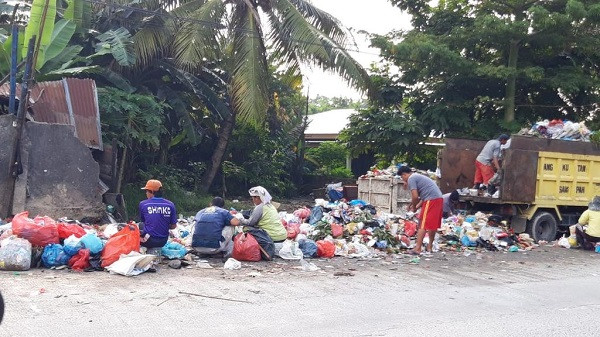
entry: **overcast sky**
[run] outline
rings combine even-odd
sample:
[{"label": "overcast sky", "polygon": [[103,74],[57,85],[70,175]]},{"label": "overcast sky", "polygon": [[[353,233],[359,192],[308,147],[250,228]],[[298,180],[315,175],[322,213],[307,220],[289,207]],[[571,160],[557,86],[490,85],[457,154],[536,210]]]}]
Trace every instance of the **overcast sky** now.
[{"label": "overcast sky", "polygon": [[[391,5],[388,0],[311,0],[314,5],[328,12],[341,21],[346,27],[350,28],[355,32],[354,36],[358,45],[358,49],[361,53],[351,52],[352,56],[367,69],[371,63],[379,60],[378,49],[369,48],[369,42],[364,35],[357,32],[363,30],[373,33],[384,34],[396,29],[410,29],[410,17],[402,12],[396,7]],[[343,80],[333,74],[325,73],[317,69],[311,69],[303,66],[304,80],[304,91],[310,90],[310,96],[314,98],[317,94],[330,97],[341,96],[350,97],[355,99],[360,98],[360,94],[346,85]]]}]

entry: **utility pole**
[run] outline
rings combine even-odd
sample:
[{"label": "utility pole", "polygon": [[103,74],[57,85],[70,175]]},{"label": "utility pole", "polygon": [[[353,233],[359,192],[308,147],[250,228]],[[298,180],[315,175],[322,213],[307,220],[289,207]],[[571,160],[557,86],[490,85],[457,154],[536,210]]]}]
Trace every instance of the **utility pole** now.
[{"label": "utility pole", "polygon": [[17,117],[14,125],[16,130],[11,149],[11,158],[9,162],[9,182],[7,188],[7,193],[5,194],[8,199],[7,208],[4,215],[7,217],[12,215],[16,180],[19,173],[18,171],[20,166],[20,148],[26,112],[28,104],[29,90],[29,84],[31,80],[33,61],[33,55],[36,38],[34,35],[29,41],[24,74],[22,83]]}]

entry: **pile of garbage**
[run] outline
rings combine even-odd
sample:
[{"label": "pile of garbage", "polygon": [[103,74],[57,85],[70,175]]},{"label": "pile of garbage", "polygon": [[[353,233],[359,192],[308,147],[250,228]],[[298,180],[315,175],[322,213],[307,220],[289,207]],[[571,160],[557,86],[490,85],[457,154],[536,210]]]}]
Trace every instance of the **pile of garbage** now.
[{"label": "pile of garbage", "polygon": [[[397,173],[399,167],[405,165],[409,165],[405,163],[400,163],[398,164],[389,166],[388,168],[382,169],[378,168],[375,166],[371,167],[369,171],[368,171],[363,175],[358,178],[360,179],[365,179],[377,177],[390,178],[398,178]],[[427,176],[433,180],[441,178],[441,172],[438,167],[437,171],[425,170],[415,170],[415,172],[423,175]]]},{"label": "pile of garbage", "polygon": [[70,268],[77,271],[107,270],[114,273],[126,275],[135,275],[148,270],[151,266],[156,256],[149,254],[140,254],[140,232],[136,223],[122,224],[90,225],[67,219],[60,219],[56,221],[48,216],[29,218],[28,212],[23,212],[14,216],[11,222],[0,226],[0,270],[23,271],[35,267],[42,267],[58,269]]},{"label": "pile of garbage", "polygon": [[537,122],[529,129],[523,129],[518,133],[521,135],[527,135],[545,138],[589,142],[592,133],[586,126],[584,122],[574,122],[566,120],[555,119],[553,120],[545,120]]},{"label": "pile of garbage", "polygon": [[[288,230],[288,238],[297,241],[305,257],[331,257],[336,256],[368,258],[386,254],[397,254],[414,247],[416,242],[417,222],[392,214],[377,214],[375,208],[361,200],[354,200],[347,203],[341,202],[332,203],[318,198],[316,204],[312,209],[305,208],[297,210],[293,214],[282,212],[280,216],[284,225]],[[454,215],[444,219],[441,227],[432,245],[434,253],[441,250],[458,251],[466,249],[483,249],[491,251],[507,251],[511,252],[531,250],[537,246],[528,234],[515,234],[501,217],[479,212],[470,216]],[[328,254],[310,251],[306,251],[301,247],[311,247],[327,241],[330,248]],[[424,240],[424,245],[430,241],[427,235]]]}]

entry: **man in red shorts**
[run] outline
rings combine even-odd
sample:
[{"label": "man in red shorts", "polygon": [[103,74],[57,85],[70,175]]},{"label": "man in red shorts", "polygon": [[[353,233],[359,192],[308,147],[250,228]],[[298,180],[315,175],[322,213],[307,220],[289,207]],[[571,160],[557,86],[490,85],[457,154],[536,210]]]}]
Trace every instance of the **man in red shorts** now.
[{"label": "man in red shorts", "polygon": [[421,208],[421,211],[418,217],[420,221],[419,227],[417,233],[417,240],[415,248],[408,254],[418,255],[421,254],[423,241],[426,231],[429,236],[429,242],[427,246],[427,252],[431,253],[436,233],[441,226],[443,207],[443,200],[441,191],[434,181],[427,177],[414,172],[407,166],[400,166],[398,173],[407,185],[411,193],[411,203],[409,206],[409,211],[414,212]]},{"label": "man in red shorts", "polygon": [[502,134],[496,139],[488,141],[476,159],[475,164],[475,169],[474,188],[480,188],[482,184],[487,187],[489,180],[495,175],[495,170],[499,170],[500,166],[498,158],[500,157],[501,150],[501,146],[506,144],[510,137],[506,134]]}]

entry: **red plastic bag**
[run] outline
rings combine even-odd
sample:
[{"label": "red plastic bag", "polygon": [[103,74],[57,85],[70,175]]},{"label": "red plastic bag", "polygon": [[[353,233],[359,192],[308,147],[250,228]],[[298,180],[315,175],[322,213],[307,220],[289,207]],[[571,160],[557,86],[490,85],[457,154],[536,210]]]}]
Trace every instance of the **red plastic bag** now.
[{"label": "red plastic bag", "polygon": [[140,246],[140,231],[136,224],[129,224],[110,238],[106,243],[101,256],[102,261],[101,266],[104,268],[110,265],[118,260],[122,254],[128,254],[133,251],[139,252]]},{"label": "red plastic bag", "polygon": [[316,242],[317,248],[317,255],[320,257],[329,258],[333,258],[335,253],[335,246],[332,242],[323,240],[320,240]]},{"label": "red plastic bag", "polygon": [[81,227],[78,225],[74,224],[70,224],[59,223],[57,226],[59,237],[61,239],[65,239],[72,235],[75,235],[75,237],[80,238],[86,234],[85,230]]},{"label": "red plastic bag", "polygon": [[76,254],[69,259],[69,265],[72,269],[77,271],[81,271],[89,267],[90,267],[89,259],[90,257],[90,250],[88,249],[80,249],[77,254]]},{"label": "red plastic bag", "polygon": [[261,254],[260,247],[254,236],[248,233],[239,233],[234,239],[234,246],[232,254],[233,258],[239,261],[261,261]]},{"label": "red plastic bag", "polygon": [[300,232],[300,224],[295,223],[291,223],[287,225],[287,238],[292,240],[296,238],[296,237]]},{"label": "red plastic bag", "polygon": [[[40,247],[44,247],[49,244],[55,244],[59,243],[59,237],[57,227],[53,220],[47,217],[42,218],[37,216],[38,224],[33,220],[28,217],[28,212],[26,211],[13,216],[12,225],[12,230],[14,235],[27,240],[34,246]],[[46,221],[43,219],[49,219]],[[45,223],[47,225],[41,225]]]},{"label": "red plastic bag", "polygon": [[334,224],[331,224],[332,235],[334,238],[341,237],[343,234],[343,228],[341,225],[333,223]]},{"label": "red plastic bag", "polygon": [[417,225],[415,222],[406,220],[404,222],[404,232],[407,236],[411,237],[414,236],[417,230]]}]

